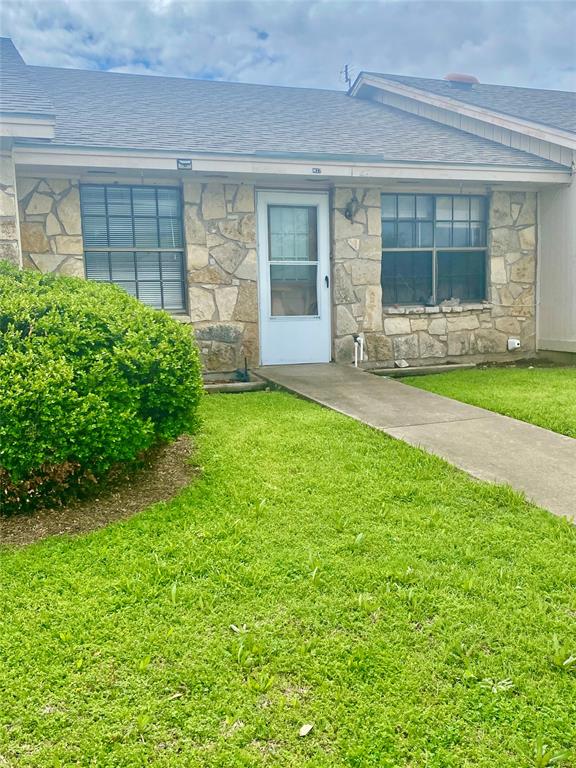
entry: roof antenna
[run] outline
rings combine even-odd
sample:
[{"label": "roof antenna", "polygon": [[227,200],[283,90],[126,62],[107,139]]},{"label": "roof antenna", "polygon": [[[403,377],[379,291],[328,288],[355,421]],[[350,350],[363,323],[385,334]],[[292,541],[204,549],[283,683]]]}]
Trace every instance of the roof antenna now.
[{"label": "roof antenna", "polygon": [[352,78],[351,69],[349,64],[345,64],[343,69],[340,73],[341,78],[347,85],[348,89],[352,86]]}]

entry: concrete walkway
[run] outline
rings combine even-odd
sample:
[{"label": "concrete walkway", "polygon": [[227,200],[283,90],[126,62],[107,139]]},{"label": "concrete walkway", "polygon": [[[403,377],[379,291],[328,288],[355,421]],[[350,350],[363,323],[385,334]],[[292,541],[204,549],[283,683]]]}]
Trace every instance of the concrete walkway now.
[{"label": "concrete walkway", "polygon": [[556,514],[576,519],[576,440],[523,422],[422,390],[351,367],[332,364],[270,366],[259,368],[256,373],[270,382],[305,398],[340,412],[400,439],[440,456],[481,480],[507,484],[520,491],[537,504]]}]

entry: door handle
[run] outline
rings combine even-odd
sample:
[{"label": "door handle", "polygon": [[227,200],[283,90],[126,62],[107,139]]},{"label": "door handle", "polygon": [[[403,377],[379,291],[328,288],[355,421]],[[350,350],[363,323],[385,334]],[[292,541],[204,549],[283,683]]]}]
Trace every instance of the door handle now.
[{"label": "door handle", "polygon": [[327,275],[325,275],[325,279],[324,277],[326,287],[328,288],[329,286],[329,276]]}]

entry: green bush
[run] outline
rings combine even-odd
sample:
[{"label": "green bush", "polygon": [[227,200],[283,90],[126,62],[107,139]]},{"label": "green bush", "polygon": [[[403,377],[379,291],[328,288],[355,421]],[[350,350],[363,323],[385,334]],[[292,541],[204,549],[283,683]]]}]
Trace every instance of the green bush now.
[{"label": "green bush", "polygon": [[162,312],[146,307],[119,288],[74,278],[19,271],[0,261],[0,510],[5,512],[64,495],[71,488],[101,477],[121,462],[132,461],[157,442],[174,440],[183,431],[194,431],[196,411],[202,388],[199,358],[190,330]]}]

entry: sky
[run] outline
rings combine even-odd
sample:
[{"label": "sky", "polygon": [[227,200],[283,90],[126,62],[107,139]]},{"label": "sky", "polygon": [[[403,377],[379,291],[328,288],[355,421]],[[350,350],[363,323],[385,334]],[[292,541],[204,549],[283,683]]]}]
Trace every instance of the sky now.
[{"label": "sky", "polygon": [[473,73],[482,82],[576,91],[576,0],[505,0],[252,0],[175,1],[171,0],[2,0],[0,7],[0,35],[11,37],[28,64],[285,85],[345,89],[342,71],[347,63],[353,75],[363,70],[441,78],[449,72]]}]

